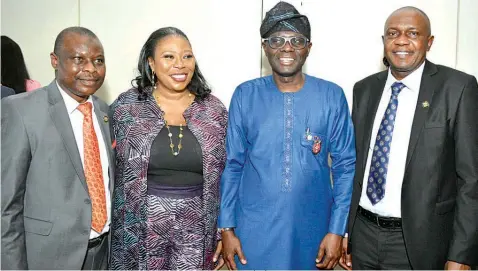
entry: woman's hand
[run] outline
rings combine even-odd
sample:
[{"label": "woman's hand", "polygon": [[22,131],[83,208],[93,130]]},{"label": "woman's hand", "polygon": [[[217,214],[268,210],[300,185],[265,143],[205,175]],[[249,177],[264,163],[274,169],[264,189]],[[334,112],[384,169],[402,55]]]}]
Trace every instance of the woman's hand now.
[{"label": "woman's hand", "polygon": [[223,258],[222,255],[222,242],[220,239],[217,244],[217,247],[213,258],[213,262],[218,264],[216,266],[214,269],[214,270],[218,270],[223,267],[224,263],[225,263]]}]

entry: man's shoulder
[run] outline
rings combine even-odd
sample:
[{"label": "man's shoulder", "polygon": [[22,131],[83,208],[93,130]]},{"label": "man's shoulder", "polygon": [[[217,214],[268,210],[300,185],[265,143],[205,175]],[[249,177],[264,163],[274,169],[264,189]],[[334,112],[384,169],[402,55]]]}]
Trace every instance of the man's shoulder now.
[{"label": "man's shoulder", "polygon": [[108,111],[109,109],[109,105],[103,100],[99,97],[95,95],[93,95],[93,98],[96,104],[100,106],[100,108],[104,111]]},{"label": "man's shoulder", "polygon": [[438,73],[439,76],[445,78],[445,80],[456,80],[465,83],[472,78],[473,78],[473,75],[468,74],[464,72],[447,66],[437,64],[433,64],[436,66]]},{"label": "man's shoulder", "polygon": [[10,104],[10,105],[14,106],[19,109],[24,108],[29,108],[34,107],[36,108],[46,102],[48,96],[46,87],[42,87],[33,91],[21,93],[9,96],[1,100],[2,105]]},{"label": "man's shoulder", "polygon": [[11,88],[1,85],[1,98],[8,97],[6,96],[14,95],[16,92]]},{"label": "man's shoulder", "polygon": [[388,70],[384,70],[370,75],[360,80],[355,83],[356,86],[366,85],[375,81],[379,80],[379,78],[383,77],[385,80],[388,72]]},{"label": "man's shoulder", "polygon": [[337,93],[342,93],[343,91],[342,87],[336,83],[332,81],[307,74],[306,80],[310,80],[312,84],[319,86],[319,88],[325,89],[328,91],[333,91]]},{"label": "man's shoulder", "polygon": [[1,100],[1,105],[2,121],[7,120],[17,122],[20,118],[26,126],[35,125],[50,117],[50,105],[48,101],[48,96],[47,92],[43,87],[30,92],[26,92],[9,96]]},{"label": "man's shoulder", "polygon": [[260,77],[245,81],[238,85],[237,89],[246,90],[260,89],[266,87],[267,87],[273,82],[272,77],[271,75],[267,76]]}]

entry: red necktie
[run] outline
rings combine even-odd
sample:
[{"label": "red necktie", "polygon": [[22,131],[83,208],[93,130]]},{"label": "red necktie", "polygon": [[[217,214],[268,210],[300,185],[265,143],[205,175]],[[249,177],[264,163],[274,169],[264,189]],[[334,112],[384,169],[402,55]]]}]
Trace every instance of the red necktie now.
[{"label": "red necktie", "polygon": [[98,140],[94,128],[92,116],[92,105],[89,101],[78,106],[79,111],[84,114],[83,127],[84,153],[84,170],[89,193],[92,204],[92,224],[91,228],[97,232],[101,233],[107,220],[106,200],[105,193],[104,181],[99,149]]}]

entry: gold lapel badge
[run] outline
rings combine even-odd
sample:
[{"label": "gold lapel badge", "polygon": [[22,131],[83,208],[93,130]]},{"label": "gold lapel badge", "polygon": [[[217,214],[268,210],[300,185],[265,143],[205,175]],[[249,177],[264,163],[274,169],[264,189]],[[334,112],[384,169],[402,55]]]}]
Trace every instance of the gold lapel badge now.
[{"label": "gold lapel badge", "polygon": [[104,116],[103,119],[106,124],[109,120],[108,116]]},{"label": "gold lapel badge", "polygon": [[422,101],[422,107],[424,108],[428,108],[430,104],[429,103],[428,101],[424,101],[423,103]]}]

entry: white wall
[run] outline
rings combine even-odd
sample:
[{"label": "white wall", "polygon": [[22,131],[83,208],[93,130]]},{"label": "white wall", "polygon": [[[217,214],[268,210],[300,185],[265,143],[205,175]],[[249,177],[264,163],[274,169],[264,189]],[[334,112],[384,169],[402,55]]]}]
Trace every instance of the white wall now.
[{"label": "white wall", "polygon": [[1,34],[8,36],[18,43],[22,50],[30,77],[40,82],[42,86],[50,83],[54,77],[54,71],[50,64],[50,54],[53,50],[55,38],[62,29],[71,26],[78,25],[78,0],[43,0],[39,1],[33,0],[1,0]]},{"label": "white wall", "polygon": [[[305,72],[312,75],[335,82],[344,89],[350,108],[352,100],[352,91],[354,83],[369,75],[382,70],[383,46],[381,38],[387,17],[395,10],[401,7],[409,5],[415,6],[423,10],[430,18],[432,25],[432,31],[435,36],[435,41],[428,56],[431,61],[453,67],[455,66],[456,52],[457,20],[457,6],[458,0],[436,0],[432,1],[422,0],[363,0],[359,1],[341,0],[328,1],[324,0],[296,0],[290,2],[302,13],[308,16],[311,26],[311,40],[313,45],[305,66]],[[279,0],[264,0],[265,12],[276,4]],[[271,74],[270,67],[264,60],[263,74]],[[474,12],[478,16],[478,8]],[[477,18],[473,18],[474,22],[478,22]],[[463,28],[464,33],[469,28]]]},{"label": "white wall", "polygon": [[[96,33],[104,45],[107,65],[106,82],[97,94],[108,102],[112,102],[120,93],[128,89],[133,78],[141,46],[152,31],[165,26],[175,26],[181,29],[189,36],[200,68],[213,88],[213,92],[228,106],[234,88],[241,82],[263,75],[270,74],[270,68],[262,53],[259,30],[262,17],[279,0],[247,0],[235,1],[213,0],[138,0],[134,1],[116,0],[1,0],[1,32],[17,41],[22,47],[31,76],[45,85],[53,79],[53,72],[49,60],[55,37],[65,27],[76,25],[88,27]],[[309,17],[312,27],[312,50],[304,70],[309,74],[336,82],[344,88],[350,107],[353,83],[383,68],[381,62],[383,48],[381,38],[386,17],[395,9],[407,5],[414,5],[424,10],[430,16],[435,42],[428,57],[436,63],[453,67],[478,76],[478,0],[360,0],[288,0]]]},{"label": "white wall", "polygon": [[460,0],[459,2],[458,41],[456,68],[471,74],[478,78],[478,0]]},{"label": "white wall", "polygon": [[[201,71],[212,87],[213,94],[217,96],[228,106],[234,88],[243,81],[260,76],[260,40],[256,39],[261,20],[261,2],[256,0],[227,1],[219,0],[203,0],[199,1],[183,0],[148,0],[122,1],[120,6],[116,0],[81,0],[80,25],[92,29],[102,41],[105,50],[107,67],[107,76],[104,87],[97,94],[108,101],[112,101],[122,92],[131,87],[130,81],[135,77],[139,54],[142,46],[152,32],[162,27],[174,26],[182,30],[189,38]],[[99,16],[111,19],[107,20],[100,20]],[[234,12],[221,12],[229,9]]]}]

